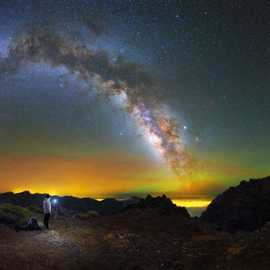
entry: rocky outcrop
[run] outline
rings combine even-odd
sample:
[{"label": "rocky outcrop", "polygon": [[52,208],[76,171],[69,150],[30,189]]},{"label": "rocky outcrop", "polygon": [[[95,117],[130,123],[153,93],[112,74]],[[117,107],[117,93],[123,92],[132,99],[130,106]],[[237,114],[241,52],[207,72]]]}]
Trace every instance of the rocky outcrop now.
[{"label": "rocky outcrop", "polygon": [[270,176],[262,179],[251,179],[248,181],[242,181],[237,187],[231,187],[221,194],[216,197],[202,214],[200,219],[215,224],[216,228],[230,232],[234,232],[241,230],[251,231],[261,227],[268,221],[270,221]]},{"label": "rocky outcrop", "polygon": [[134,207],[142,209],[149,208],[154,208],[159,210],[160,214],[167,215],[173,214],[177,213],[189,218],[190,216],[186,208],[184,207],[178,207],[167,197],[165,195],[154,197],[150,195],[146,195],[148,196],[144,199],[141,199],[138,203],[134,205]]}]

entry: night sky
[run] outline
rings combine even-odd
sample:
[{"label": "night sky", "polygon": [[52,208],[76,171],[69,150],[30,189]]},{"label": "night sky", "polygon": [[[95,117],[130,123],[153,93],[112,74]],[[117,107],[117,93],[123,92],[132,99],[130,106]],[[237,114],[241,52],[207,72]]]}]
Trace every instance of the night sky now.
[{"label": "night sky", "polygon": [[95,197],[140,195],[164,193],[174,198],[211,198],[229,186],[238,184],[241,180],[269,175],[270,151],[270,90],[270,1],[229,0],[223,1],[189,0],[169,1],[112,0],[12,1],[0,2],[0,191],[20,191],[45,192]]}]

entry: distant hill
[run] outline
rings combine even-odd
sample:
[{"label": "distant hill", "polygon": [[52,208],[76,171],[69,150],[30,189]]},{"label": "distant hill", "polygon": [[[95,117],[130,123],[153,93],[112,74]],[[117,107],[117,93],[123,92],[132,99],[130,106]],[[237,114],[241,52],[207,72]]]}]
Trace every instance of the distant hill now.
[{"label": "distant hill", "polygon": [[[129,198],[120,200],[112,198],[107,198],[101,201],[90,198],[78,198],[71,196],[54,196],[53,198],[57,199],[57,204],[53,205],[59,214],[67,215],[85,212],[93,211],[97,212],[101,215],[109,215],[121,212],[132,207],[147,208],[159,208],[163,211],[167,213],[171,211],[180,211],[184,215],[189,216],[187,210],[183,207],[178,207],[172,203],[172,201],[164,195],[155,198],[149,195],[144,199],[133,197]],[[0,204],[7,203],[33,209],[38,212],[38,211],[42,212],[42,202],[46,194],[32,194],[28,191],[23,191],[25,192],[17,193],[9,192],[0,194]]]},{"label": "distant hill", "polygon": [[237,187],[231,187],[215,198],[201,215],[201,220],[213,223],[219,229],[231,232],[234,232],[238,230],[244,230],[251,231],[261,227],[268,221],[270,221],[270,176],[260,179],[251,179],[248,181],[242,181]]},{"label": "distant hill", "polygon": [[[120,201],[115,199],[108,198],[101,201],[96,200],[91,198],[78,198],[71,196],[55,196],[52,198],[57,199],[57,204],[53,206],[56,208],[58,213],[63,214],[71,214],[81,212],[96,211],[100,214],[105,215],[112,214],[120,211],[124,209],[128,204],[138,203],[139,199],[132,198],[125,200]],[[23,192],[17,193],[9,192],[0,194],[0,204],[7,203],[18,205],[24,207],[30,207],[38,211],[42,211],[42,204],[45,194],[31,194],[28,190]]]}]

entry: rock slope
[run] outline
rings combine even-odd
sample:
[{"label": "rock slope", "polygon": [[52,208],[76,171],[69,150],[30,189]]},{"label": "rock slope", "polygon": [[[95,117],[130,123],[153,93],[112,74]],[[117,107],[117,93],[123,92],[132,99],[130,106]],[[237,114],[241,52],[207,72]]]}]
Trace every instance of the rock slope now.
[{"label": "rock slope", "polygon": [[266,177],[261,179],[251,179],[248,181],[242,181],[237,187],[231,187],[215,198],[201,215],[202,220],[215,224],[216,228],[230,232],[235,232],[239,230],[252,231],[263,226],[268,221],[270,221],[270,177]]}]

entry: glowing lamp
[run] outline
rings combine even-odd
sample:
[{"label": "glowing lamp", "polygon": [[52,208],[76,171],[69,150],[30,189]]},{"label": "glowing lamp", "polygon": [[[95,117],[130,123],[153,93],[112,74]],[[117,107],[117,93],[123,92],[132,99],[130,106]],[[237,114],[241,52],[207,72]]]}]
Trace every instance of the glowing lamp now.
[{"label": "glowing lamp", "polygon": [[58,203],[58,199],[54,198],[52,201],[53,204],[57,204]]}]

